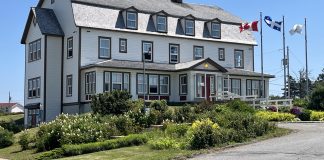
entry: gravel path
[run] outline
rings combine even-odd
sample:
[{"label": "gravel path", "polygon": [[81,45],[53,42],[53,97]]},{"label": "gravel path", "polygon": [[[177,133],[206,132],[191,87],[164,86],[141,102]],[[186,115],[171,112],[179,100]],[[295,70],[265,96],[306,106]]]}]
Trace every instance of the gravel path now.
[{"label": "gravel path", "polygon": [[233,148],[218,152],[205,155],[201,155],[192,159],[197,160],[324,160],[324,123],[283,123],[278,126],[281,127],[298,130],[298,131],[289,135],[282,137],[271,139],[256,143],[248,145]]}]

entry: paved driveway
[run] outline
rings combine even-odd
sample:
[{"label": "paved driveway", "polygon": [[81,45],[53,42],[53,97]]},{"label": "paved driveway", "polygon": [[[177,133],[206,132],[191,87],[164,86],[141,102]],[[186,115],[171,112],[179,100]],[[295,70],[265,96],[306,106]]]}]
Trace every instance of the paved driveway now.
[{"label": "paved driveway", "polygon": [[271,139],[256,143],[252,144],[229,149],[211,154],[203,155],[194,158],[192,159],[199,160],[324,160],[324,123],[311,123],[307,124],[303,123],[289,123],[285,124],[279,124],[279,127],[281,127],[293,129],[297,129],[299,131],[283,137]]}]

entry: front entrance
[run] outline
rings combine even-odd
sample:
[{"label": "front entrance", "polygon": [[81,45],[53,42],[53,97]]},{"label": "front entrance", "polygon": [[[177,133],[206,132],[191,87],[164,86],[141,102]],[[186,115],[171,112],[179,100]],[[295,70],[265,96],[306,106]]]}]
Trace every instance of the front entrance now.
[{"label": "front entrance", "polygon": [[196,77],[196,98],[203,99],[210,101],[212,96],[215,96],[216,89],[215,86],[216,82],[215,77],[215,75],[209,74],[197,74]]}]

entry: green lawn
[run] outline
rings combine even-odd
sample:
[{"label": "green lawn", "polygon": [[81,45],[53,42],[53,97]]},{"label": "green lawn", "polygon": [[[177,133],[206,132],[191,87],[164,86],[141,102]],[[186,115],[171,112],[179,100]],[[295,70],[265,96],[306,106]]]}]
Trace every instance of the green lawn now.
[{"label": "green lawn", "polygon": [[24,114],[19,114],[15,115],[6,115],[0,116],[0,122],[8,122],[20,120],[23,120]]}]

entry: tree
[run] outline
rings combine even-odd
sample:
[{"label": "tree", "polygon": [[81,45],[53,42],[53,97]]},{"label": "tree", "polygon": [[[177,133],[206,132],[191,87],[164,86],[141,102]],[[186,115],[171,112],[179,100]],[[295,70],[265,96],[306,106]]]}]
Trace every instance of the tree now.
[{"label": "tree", "polygon": [[[307,95],[307,86],[306,73],[305,69],[301,69],[299,72],[300,75],[297,87],[298,87],[298,92],[299,98],[305,98]],[[308,80],[309,94],[312,91],[313,85],[311,80],[309,78]]]},{"label": "tree", "polygon": [[309,107],[310,109],[319,110],[324,110],[324,82],[319,82],[315,87],[311,95],[310,96],[310,102]]},{"label": "tree", "polygon": [[299,90],[298,85],[299,85],[295,79],[291,76],[289,76],[288,79],[290,79],[290,97],[295,99],[295,98],[299,96]]}]

